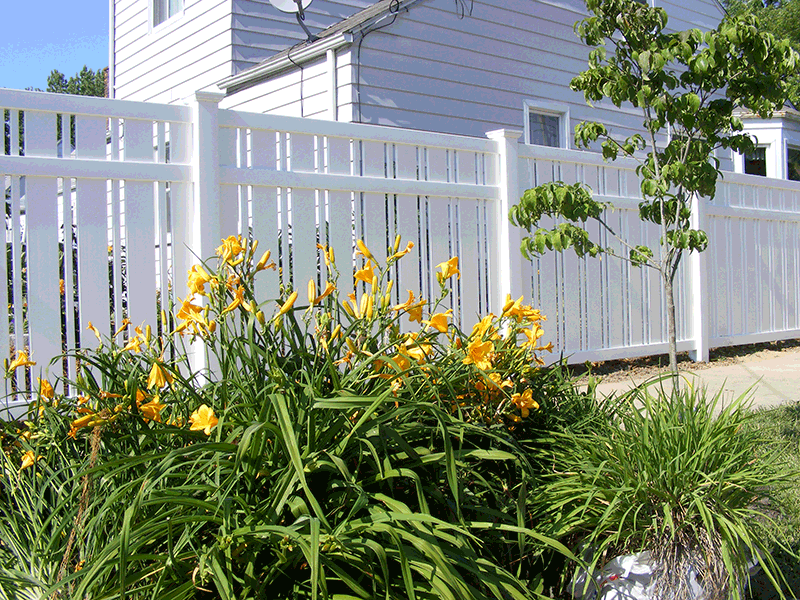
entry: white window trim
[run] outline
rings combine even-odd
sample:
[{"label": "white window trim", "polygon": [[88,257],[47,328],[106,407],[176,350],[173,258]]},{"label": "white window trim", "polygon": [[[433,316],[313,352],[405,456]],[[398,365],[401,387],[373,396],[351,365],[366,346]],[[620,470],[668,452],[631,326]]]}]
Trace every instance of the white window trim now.
[{"label": "white window trim", "polygon": [[154,16],[155,10],[154,5],[157,0],[148,0],[148,24],[150,33],[159,32],[181,19],[184,15],[186,4],[191,0],[183,0],[179,11],[163,20],[162,22],[157,25],[154,24]]},{"label": "white window trim", "polygon": [[527,99],[523,101],[524,142],[530,146],[530,120],[529,116],[531,112],[539,114],[554,116],[559,117],[560,148],[569,149],[572,144],[571,140],[572,134],[570,127],[570,110],[568,105],[559,104]]}]

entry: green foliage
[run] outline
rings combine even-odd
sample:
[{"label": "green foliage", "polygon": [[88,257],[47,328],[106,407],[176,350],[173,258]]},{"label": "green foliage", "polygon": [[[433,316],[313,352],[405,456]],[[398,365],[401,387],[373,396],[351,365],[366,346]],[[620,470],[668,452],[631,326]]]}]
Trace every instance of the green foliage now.
[{"label": "green foliage", "polygon": [[660,391],[654,396],[641,387],[625,398],[629,410],[619,412],[619,420],[592,432],[555,434],[552,449],[553,473],[539,493],[540,518],[553,523],[553,535],[574,540],[589,549],[594,566],[619,555],[649,550],[658,564],[657,597],[689,598],[682,576],[691,564],[701,576],[707,599],[740,598],[748,577],[747,560],[757,560],[774,584],[784,579],[770,552],[777,529],[771,515],[776,515],[774,495],[796,476],[796,468],[787,473],[778,449],[751,424],[753,418],[744,396],[723,405],[722,391],[710,397],[703,389],[672,393]]},{"label": "green foliage", "polygon": [[62,73],[57,70],[52,70],[48,78],[46,91],[52,93],[60,93],[85,96],[105,97],[106,93],[105,84],[105,69],[99,69],[95,71],[85,66],[78,73],[68,78]]},{"label": "green foliage", "polygon": [[[746,152],[754,146],[749,136],[741,133],[743,126],[735,111],[743,107],[765,118],[784,104],[789,91],[785,80],[797,69],[798,55],[789,44],[759,30],[757,18],[748,14],[724,19],[715,30],[704,32],[696,29],[674,33],[666,33],[667,15],[664,9],[629,0],[586,0],[590,16],[575,25],[576,34],[590,47],[589,68],[572,79],[571,88],[584,94],[588,104],[607,98],[618,107],[627,104],[642,112],[644,132],[621,140],[600,123],[582,123],[574,129],[577,147],[594,148],[598,142],[606,161],[624,157],[636,160],[642,198],[640,218],[660,226],[659,250],[631,245],[606,223],[602,211],[607,207],[593,198],[592,190],[583,184],[548,183],[526,192],[511,213],[512,222],[530,231],[543,215],[556,216],[576,225],[593,218],[627,250],[624,255],[635,265],[658,269],[667,292],[671,365],[676,372],[673,282],[684,251],[703,251],[707,245],[707,235],[690,227],[691,207],[701,197],[713,199],[721,172],[714,153],[718,148]],[[522,252],[527,255],[572,247],[579,256],[609,251],[590,241],[582,227],[557,225],[548,232],[540,228],[522,241]]]},{"label": "green foliage", "polygon": [[[37,383],[25,423],[0,422],[3,448],[0,493],[0,591],[6,597],[145,598],[528,599],[539,597],[542,552],[548,550],[571,556],[569,549],[539,532],[540,524],[532,519],[527,502],[542,469],[529,456],[535,434],[532,422],[548,423],[540,413],[553,408],[568,380],[537,367],[542,315],[510,298],[500,316],[488,315],[469,334],[455,327],[440,305],[448,296],[450,279],[459,275],[456,258],[440,265],[441,296],[432,303],[413,298],[392,307],[388,272],[410,249],[390,248],[388,266],[379,266],[362,242],[363,267],[345,279],[356,288],[345,302],[338,301],[336,264],[331,250],[323,249],[330,278],[321,294],[311,281],[305,306],[296,291],[268,300],[254,297],[254,280],[271,267],[268,251],[256,262],[256,245],[231,236],[219,247],[219,268],[195,266],[189,273],[190,296],[175,313],[176,332],[160,337],[127,323],[95,350],[79,352],[80,370],[69,397],[56,392],[46,380]],[[215,368],[195,373],[181,357],[183,341],[208,354]],[[589,398],[574,395],[561,400],[567,420],[590,421]],[[7,373],[30,366],[27,356],[19,356]]]},{"label": "green foliage", "polygon": [[[723,2],[727,10],[733,15],[746,14],[753,14],[759,19],[760,25],[763,30],[772,34],[777,38],[789,41],[796,50],[800,50],[800,1],[794,0],[767,1],[757,0],[728,0]],[[788,81],[791,90],[790,99],[796,105],[800,104],[800,79],[796,74],[791,76]]]}]

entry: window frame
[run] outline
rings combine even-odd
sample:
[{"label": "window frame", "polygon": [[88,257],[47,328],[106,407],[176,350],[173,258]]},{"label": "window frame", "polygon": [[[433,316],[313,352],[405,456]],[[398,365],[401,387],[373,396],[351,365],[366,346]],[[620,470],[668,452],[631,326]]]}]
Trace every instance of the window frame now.
[{"label": "window frame", "polygon": [[749,173],[746,171],[748,158],[746,153],[742,153],[741,156],[742,174],[750,175],[758,177],[770,177],[769,160],[769,156],[770,144],[756,144],[755,151],[764,151],[764,174],[762,175],[755,173]]},{"label": "window frame", "polygon": [[173,22],[183,16],[187,0],[179,0],[180,7],[171,15],[168,14],[163,20],[158,23],[155,22],[156,12],[156,4],[165,4],[168,12],[169,8],[170,0],[149,0],[149,24],[150,32],[158,31],[166,27],[168,24]]},{"label": "window frame", "polygon": [[[524,144],[545,147],[555,147],[565,149],[570,149],[571,145],[570,134],[570,111],[569,106],[565,105],[526,99],[523,103]],[[555,117],[559,119],[559,146],[547,146],[539,144],[533,144],[531,141],[530,118],[531,113]]]}]

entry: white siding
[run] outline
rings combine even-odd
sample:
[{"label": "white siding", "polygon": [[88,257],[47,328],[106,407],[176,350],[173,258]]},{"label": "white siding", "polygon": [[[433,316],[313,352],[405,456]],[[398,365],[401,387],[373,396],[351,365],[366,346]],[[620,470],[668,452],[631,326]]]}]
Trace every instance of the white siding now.
[{"label": "white siding", "polygon": [[[233,0],[233,75],[238,73],[293,45],[306,40],[306,35],[298,24],[295,15],[279,11],[266,0]],[[314,0],[306,10],[305,24],[312,33],[317,33],[323,29],[340,21],[373,4],[373,0]]]},{"label": "white siding", "polygon": [[231,0],[184,0],[184,11],[154,29],[150,24],[149,0],[117,0],[115,6],[115,98],[159,102],[174,102],[189,96],[198,90],[210,86],[231,73]]},{"label": "white siding", "polygon": [[656,0],[656,5],[664,8],[669,15],[668,28],[674,31],[679,31],[693,28],[712,29],[716,27],[724,15],[724,12],[715,0]]},{"label": "white siding", "polygon": [[[313,117],[319,119],[330,119],[330,77],[327,57],[323,57],[303,66],[302,71],[296,70],[280,74],[263,83],[241,91],[224,99],[220,104],[220,108],[293,116]],[[345,49],[337,52],[337,121],[353,122],[353,74],[350,49]]]},{"label": "white siding", "polygon": [[[632,108],[616,108],[608,102],[589,107],[581,94],[569,90],[569,81],[587,66],[588,48],[574,35],[573,24],[585,15],[583,0],[475,0],[472,15],[460,20],[449,0],[430,0],[400,15],[392,26],[370,34],[364,39],[360,53],[360,77],[354,112],[356,121],[477,136],[497,127],[523,129],[523,100],[554,102],[570,107],[571,129],[582,120],[598,120],[607,124],[620,136],[641,130],[642,117]],[[721,12],[709,1],[692,2],[693,10],[666,7],[680,13],[683,18],[697,18],[695,25],[711,25]]]},{"label": "white siding", "polygon": [[568,90],[569,80],[586,67],[588,50],[573,34],[573,24],[582,17],[584,8],[582,0],[530,0],[511,3],[500,0],[475,0],[472,16],[460,19],[448,0],[431,0],[401,15],[391,27],[368,35],[362,44],[359,93],[361,121],[365,122],[480,136],[490,129],[505,128],[523,129],[523,100],[554,102],[569,106],[573,125],[582,120],[601,120],[625,135],[641,127],[641,117],[627,109],[606,108],[599,102],[594,110],[587,106],[582,95]]}]

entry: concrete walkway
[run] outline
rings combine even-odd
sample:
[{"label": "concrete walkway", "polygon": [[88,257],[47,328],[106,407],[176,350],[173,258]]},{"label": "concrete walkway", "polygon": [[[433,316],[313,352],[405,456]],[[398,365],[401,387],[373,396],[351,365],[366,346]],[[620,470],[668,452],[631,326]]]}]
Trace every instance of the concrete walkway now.
[{"label": "concrete walkway", "polygon": [[[693,386],[704,386],[713,394],[723,389],[723,400],[725,404],[751,389],[753,408],[767,408],[800,400],[800,352],[776,352],[768,357],[741,357],[737,363],[720,365],[711,364],[689,371],[682,371],[682,376]],[[603,395],[626,391],[643,381],[634,379],[626,381],[602,382],[598,385],[598,391]],[[671,389],[671,382],[666,378],[663,383],[666,389]]]}]

